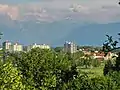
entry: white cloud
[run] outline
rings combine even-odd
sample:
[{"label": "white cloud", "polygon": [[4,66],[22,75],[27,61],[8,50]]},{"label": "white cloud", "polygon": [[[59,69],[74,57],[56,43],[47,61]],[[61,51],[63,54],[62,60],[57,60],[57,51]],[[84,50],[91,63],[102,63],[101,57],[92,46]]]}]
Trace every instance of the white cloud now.
[{"label": "white cloud", "polygon": [[8,15],[12,20],[13,18],[13,20],[18,18],[19,14],[19,12],[18,7],[14,6],[4,5],[0,4],[0,13],[3,14],[3,13]]},{"label": "white cloud", "polygon": [[42,1],[38,1],[37,3],[35,2],[31,2],[24,4],[23,3],[19,5],[15,6],[1,5],[2,6],[2,10],[0,7],[0,12],[6,12],[11,18],[16,19],[28,19],[26,20],[32,19],[36,19],[40,21],[50,21],[65,20],[63,19],[70,20],[80,20],[82,22],[89,22],[100,23],[104,23],[115,22],[120,21],[120,6],[118,4],[118,0],[46,0]]},{"label": "white cloud", "polygon": [[71,4],[70,10],[73,12],[78,12],[87,13],[89,9],[88,7],[83,6],[79,4],[73,4],[72,6]]}]

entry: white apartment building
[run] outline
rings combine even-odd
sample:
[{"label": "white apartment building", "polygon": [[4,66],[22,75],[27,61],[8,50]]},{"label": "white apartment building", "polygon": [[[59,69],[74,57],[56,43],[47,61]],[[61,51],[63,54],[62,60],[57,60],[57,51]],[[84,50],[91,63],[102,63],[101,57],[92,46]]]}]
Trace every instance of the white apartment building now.
[{"label": "white apartment building", "polygon": [[23,51],[23,46],[17,43],[16,43],[12,45],[12,51],[16,52]]},{"label": "white apartment building", "polygon": [[34,43],[36,44],[30,45],[27,47],[27,51],[29,51],[34,48],[38,48],[45,49],[50,49],[50,46],[45,44],[38,44]]},{"label": "white apartment building", "polygon": [[11,52],[23,51],[23,46],[17,43],[13,44],[11,42],[7,41],[6,41],[4,42],[3,43],[3,50],[5,50]]},{"label": "white apartment building", "polygon": [[64,45],[64,52],[69,53],[76,53],[77,51],[77,45],[72,42],[70,42],[66,41]]},{"label": "white apartment building", "polygon": [[12,43],[8,41],[4,41],[6,42],[3,42],[3,50],[12,51]]}]

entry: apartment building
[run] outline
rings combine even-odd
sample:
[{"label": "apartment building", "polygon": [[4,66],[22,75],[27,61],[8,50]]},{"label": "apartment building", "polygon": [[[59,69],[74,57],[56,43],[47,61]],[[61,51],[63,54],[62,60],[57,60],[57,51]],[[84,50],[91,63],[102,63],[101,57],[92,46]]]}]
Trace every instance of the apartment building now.
[{"label": "apartment building", "polygon": [[8,41],[5,41],[5,43],[4,41],[2,45],[3,49],[3,50],[10,51],[12,51],[12,43]]},{"label": "apartment building", "polygon": [[16,43],[12,45],[12,51],[17,52],[23,51],[23,46],[20,44]]},{"label": "apartment building", "polygon": [[30,45],[27,47],[27,51],[29,51],[34,48],[38,48],[45,49],[50,49],[50,46],[45,44],[38,44],[34,43],[36,44]]},{"label": "apartment building", "polygon": [[18,52],[16,51],[20,52],[18,51],[23,51],[23,46],[20,44],[16,43],[14,44],[9,41],[5,41],[4,43],[3,41],[3,50],[11,52]]},{"label": "apartment building", "polygon": [[77,45],[72,42],[70,42],[66,41],[64,45],[64,52],[69,53],[73,53],[77,52]]}]

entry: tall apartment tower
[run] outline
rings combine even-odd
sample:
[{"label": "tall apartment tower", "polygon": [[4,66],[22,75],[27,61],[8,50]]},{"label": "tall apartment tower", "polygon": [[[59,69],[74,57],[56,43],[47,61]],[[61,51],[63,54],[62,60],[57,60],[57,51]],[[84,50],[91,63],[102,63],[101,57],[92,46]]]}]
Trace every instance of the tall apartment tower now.
[{"label": "tall apartment tower", "polygon": [[3,50],[12,51],[12,43],[8,41],[4,41],[6,42],[3,42]]},{"label": "tall apartment tower", "polygon": [[77,51],[77,45],[72,42],[70,42],[66,41],[64,45],[64,52],[69,53],[76,53]]},{"label": "tall apartment tower", "polygon": [[17,43],[14,44],[8,41],[4,41],[6,42],[3,42],[3,50],[10,52],[16,52],[23,51],[23,46]]}]

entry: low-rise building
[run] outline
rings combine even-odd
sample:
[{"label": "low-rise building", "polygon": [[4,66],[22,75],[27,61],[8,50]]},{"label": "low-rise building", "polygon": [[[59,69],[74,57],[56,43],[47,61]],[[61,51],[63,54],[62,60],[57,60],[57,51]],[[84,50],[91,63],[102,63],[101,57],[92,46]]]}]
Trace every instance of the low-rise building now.
[{"label": "low-rise building", "polygon": [[93,59],[104,60],[105,56],[105,55],[102,51],[101,53],[99,52],[94,52],[92,55]]},{"label": "low-rise building", "polygon": [[38,48],[45,49],[50,49],[50,46],[45,44],[38,44],[34,43],[36,44],[30,45],[27,47],[27,51],[29,51],[34,48]]}]

